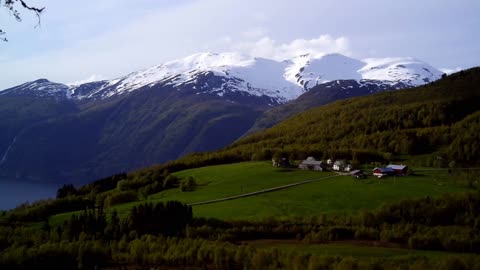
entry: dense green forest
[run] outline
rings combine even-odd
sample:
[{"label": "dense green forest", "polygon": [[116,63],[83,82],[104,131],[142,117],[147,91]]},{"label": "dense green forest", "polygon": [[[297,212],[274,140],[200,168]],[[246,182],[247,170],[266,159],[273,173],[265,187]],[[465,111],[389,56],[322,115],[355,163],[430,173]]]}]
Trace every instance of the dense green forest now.
[{"label": "dense green forest", "polygon": [[[191,208],[178,202],[171,202],[155,204],[142,204],[132,209],[126,218],[120,219],[114,210],[107,216],[102,208],[85,209],[82,213],[74,214],[61,225],[53,226],[46,221],[35,227],[13,221],[5,222],[0,227],[0,265],[1,269],[95,269],[99,268],[124,269],[150,269],[156,267],[199,269],[476,269],[480,266],[480,257],[472,254],[480,252],[480,192],[458,195],[448,195],[435,199],[429,197],[386,205],[375,211],[365,211],[352,215],[324,215],[316,217],[285,220],[272,218],[257,222],[237,221],[224,221],[212,219],[193,218]],[[411,256],[369,259],[288,252],[275,249],[260,249],[241,242],[256,239],[293,239],[307,244],[338,241],[369,242],[384,245],[394,244],[409,250],[420,249],[452,252],[439,259]]]}]

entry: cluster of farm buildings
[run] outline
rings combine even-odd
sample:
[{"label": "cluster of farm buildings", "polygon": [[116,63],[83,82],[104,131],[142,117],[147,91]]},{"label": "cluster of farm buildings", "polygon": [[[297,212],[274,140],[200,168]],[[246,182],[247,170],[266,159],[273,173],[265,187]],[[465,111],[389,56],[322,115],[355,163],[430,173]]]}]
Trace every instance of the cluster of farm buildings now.
[{"label": "cluster of farm buildings", "polygon": [[[302,161],[298,166],[299,169],[305,170],[322,171],[331,170],[339,172],[350,173],[353,177],[358,178],[362,178],[366,177],[365,173],[362,170],[356,169],[350,164],[344,160],[339,160],[333,161],[331,158],[325,161],[317,160],[313,157],[308,157],[307,159]],[[381,178],[388,176],[403,176],[407,175],[408,171],[408,166],[404,165],[390,164],[385,167],[377,167],[372,170],[372,175],[376,177]],[[289,162],[285,158],[278,161],[272,160],[273,166],[278,167],[289,167]]]}]

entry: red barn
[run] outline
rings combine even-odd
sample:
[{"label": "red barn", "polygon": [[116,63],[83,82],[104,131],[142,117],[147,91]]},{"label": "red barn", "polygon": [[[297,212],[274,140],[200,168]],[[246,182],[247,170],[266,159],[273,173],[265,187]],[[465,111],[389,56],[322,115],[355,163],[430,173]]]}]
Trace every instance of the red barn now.
[{"label": "red barn", "polygon": [[373,169],[373,175],[379,178],[381,178],[387,176],[394,175],[395,173],[395,171],[391,168],[388,167],[384,168],[378,168],[378,167]]}]

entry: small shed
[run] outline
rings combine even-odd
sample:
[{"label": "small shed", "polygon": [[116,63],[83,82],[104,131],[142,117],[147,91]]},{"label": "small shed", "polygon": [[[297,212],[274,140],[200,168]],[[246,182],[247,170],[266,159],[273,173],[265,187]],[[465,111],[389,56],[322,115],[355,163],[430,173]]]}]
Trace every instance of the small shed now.
[{"label": "small shed", "polygon": [[302,161],[299,165],[299,169],[306,170],[322,171],[325,169],[325,165],[323,161],[318,161],[314,158],[312,157],[308,157],[306,160]]}]

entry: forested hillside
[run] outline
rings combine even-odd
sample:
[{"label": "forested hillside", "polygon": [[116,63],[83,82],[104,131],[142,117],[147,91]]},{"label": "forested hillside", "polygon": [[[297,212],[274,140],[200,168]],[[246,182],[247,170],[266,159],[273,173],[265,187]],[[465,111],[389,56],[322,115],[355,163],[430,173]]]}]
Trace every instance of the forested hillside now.
[{"label": "forested hillside", "polygon": [[478,154],[480,146],[480,67],[451,75],[434,83],[411,89],[381,93],[370,96],[339,101],[298,114],[269,129],[241,139],[221,151],[191,155],[161,167],[183,168],[253,159],[259,160],[272,158],[275,154],[301,160],[310,154],[320,158],[344,158],[359,162],[386,161],[397,159],[408,159],[420,166],[440,166],[447,167],[450,162],[454,161],[456,165],[473,165],[479,163]]},{"label": "forested hillside", "polygon": [[252,151],[256,149],[279,148],[290,153],[324,152],[331,155],[347,153],[353,155],[357,152],[381,153],[385,154],[390,153],[394,155],[408,154],[412,155],[439,152],[449,159],[475,164],[479,148],[480,100],[480,68],[453,75],[443,80],[426,86],[413,89],[387,93],[366,97],[341,101],[305,112],[289,119],[273,128],[241,140],[228,148],[231,150]]},{"label": "forested hillside", "polygon": [[256,120],[254,126],[246,133],[249,135],[269,128],[294,115],[316,107],[330,103],[335,101],[354,97],[370,95],[376,93],[393,90],[408,88],[408,85],[401,83],[397,83],[392,85],[388,84],[382,84],[377,81],[361,80],[363,81],[347,80],[336,80],[330,82],[321,84],[314,87],[296,99],[287,103],[263,112],[261,116]]}]

